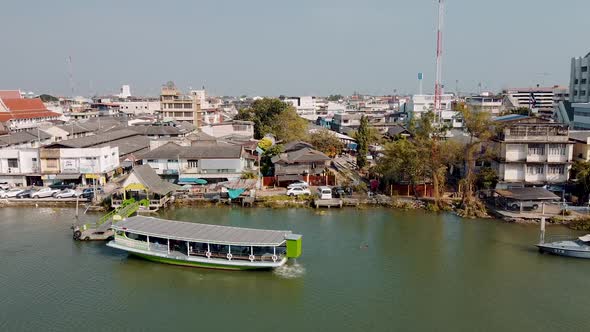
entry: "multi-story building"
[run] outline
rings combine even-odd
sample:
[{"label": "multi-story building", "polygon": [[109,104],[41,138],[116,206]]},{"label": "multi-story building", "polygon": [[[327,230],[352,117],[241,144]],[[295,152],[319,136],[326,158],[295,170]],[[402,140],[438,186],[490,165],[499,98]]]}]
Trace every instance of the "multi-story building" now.
[{"label": "multi-story building", "polygon": [[183,95],[180,90],[177,89],[171,81],[162,87],[160,96],[161,108],[160,114],[161,114],[164,121],[185,121],[191,123],[197,128],[201,126],[202,119],[201,112],[201,106],[196,95]]},{"label": "multi-story building", "polygon": [[[434,95],[413,95],[411,99],[404,105],[404,111],[408,113],[410,119],[417,119],[421,117],[421,115],[434,110]],[[452,94],[443,94],[441,97],[441,108],[440,117],[445,125],[454,128],[461,128],[463,125],[462,119],[459,113],[453,110],[453,104],[455,100],[455,96]]]},{"label": "multi-story building", "polygon": [[[48,110],[41,100],[38,98],[27,99],[23,98],[0,98],[0,123],[4,123],[7,128],[11,131],[21,131],[37,127],[39,124],[47,122],[51,120],[58,120],[62,115]],[[13,97],[5,91],[4,96]]]},{"label": "multi-story building", "polygon": [[556,123],[551,123],[538,118],[524,117],[518,120],[506,123],[502,132],[494,141],[498,152],[498,157],[494,164],[501,182],[511,184],[531,185],[562,184],[568,180],[573,156],[573,144],[569,139],[569,130],[567,125]]},{"label": "multi-story building", "polygon": [[37,184],[41,181],[41,177],[39,163],[39,149],[35,148],[22,148],[20,149],[3,149],[0,155],[0,183],[6,183],[15,186],[24,186]]},{"label": "multi-story building", "polygon": [[554,99],[554,89],[559,87],[534,87],[530,88],[511,88],[504,91],[506,107],[509,109],[514,109],[522,107],[531,108],[541,114],[552,115],[555,104]]},{"label": "multi-story building", "polygon": [[569,89],[570,101],[573,103],[590,103],[590,74],[589,70],[590,66],[590,52],[585,57],[571,58],[571,63],[570,84]]},{"label": "multi-story building", "polygon": [[143,100],[132,100],[118,101],[120,112],[130,115],[150,114],[154,114],[160,112],[161,108],[161,104],[160,100],[154,100],[147,99]]},{"label": "multi-story building", "polygon": [[465,100],[466,105],[471,109],[477,112],[485,112],[495,116],[499,115],[504,109],[503,103],[504,97],[495,95],[488,93],[481,93],[483,94],[472,96],[466,97]]}]

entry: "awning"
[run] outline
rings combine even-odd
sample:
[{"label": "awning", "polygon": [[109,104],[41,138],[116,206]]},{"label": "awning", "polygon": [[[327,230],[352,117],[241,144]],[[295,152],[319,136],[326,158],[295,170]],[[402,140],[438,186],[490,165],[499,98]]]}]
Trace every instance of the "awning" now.
[{"label": "awning", "polygon": [[81,174],[57,174],[55,178],[55,179],[64,180],[75,180],[80,178],[81,176]]},{"label": "awning", "polygon": [[178,180],[178,184],[200,184],[202,185],[207,184],[207,181],[203,179],[199,178],[182,178],[182,177]]},{"label": "awning", "polygon": [[560,197],[549,191],[543,188],[538,188],[532,187],[530,188],[515,188],[503,190],[496,190],[497,194],[505,198],[521,201],[548,201],[559,200]]}]

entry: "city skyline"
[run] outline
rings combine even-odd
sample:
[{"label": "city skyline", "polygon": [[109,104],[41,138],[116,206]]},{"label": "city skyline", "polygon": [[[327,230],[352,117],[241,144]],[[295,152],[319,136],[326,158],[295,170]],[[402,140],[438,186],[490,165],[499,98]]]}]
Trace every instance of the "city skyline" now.
[{"label": "city skyline", "polygon": [[[424,72],[424,92],[433,91],[435,62],[436,0],[405,3],[401,1],[371,1],[361,4],[351,1],[323,1],[319,4],[309,1],[280,4],[270,1],[195,4],[187,1],[147,4],[137,1],[118,2],[108,1],[83,6],[72,1],[41,2],[31,0],[29,8],[24,9],[16,3],[8,3],[0,16],[0,28],[13,34],[5,34],[5,46],[0,79],[0,89],[18,88],[59,95],[71,95],[67,59],[71,57],[75,95],[84,95],[117,93],[121,84],[130,84],[135,95],[157,95],[162,84],[172,79],[180,89],[206,87],[213,95],[318,95],[364,93],[371,94],[418,93],[417,72]],[[446,1],[443,82],[448,92],[455,92],[458,84],[460,92],[476,92],[480,81],[484,90],[498,91],[505,87],[568,84],[571,57],[583,56],[589,51],[574,38],[560,38],[569,31],[586,31],[589,25],[584,15],[590,8],[589,2],[572,0],[567,7],[551,1],[522,2],[496,1],[493,7],[464,0]],[[567,32],[559,22],[568,22]]]}]

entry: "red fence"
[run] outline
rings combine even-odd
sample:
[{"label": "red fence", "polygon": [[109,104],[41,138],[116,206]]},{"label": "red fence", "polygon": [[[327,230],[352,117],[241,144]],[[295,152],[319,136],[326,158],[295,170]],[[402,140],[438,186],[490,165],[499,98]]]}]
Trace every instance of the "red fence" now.
[{"label": "red fence", "polygon": [[[411,185],[399,184],[394,184],[393,186],[387,189],[387,194],[390,194],[389,191],[392,191],[393,195],[410,196],[415,196],[414,191]],[[416,186],[417,197],[433,197],[433,186],[430,184],[420,184]]]},{"label": "red fence", "polygon": [[[307,176],[300,176],[301,179],[308,182],[312,186],[323,186],[325,185],[330,186],[334,186],[336,183],[336,179],[334,175],[323,176],[321,175],[311,175]],[[267,187],[276,186],[286,186],[294,181],[282,181],[279,183],[275,177],[263,177],[263,186]]]}]

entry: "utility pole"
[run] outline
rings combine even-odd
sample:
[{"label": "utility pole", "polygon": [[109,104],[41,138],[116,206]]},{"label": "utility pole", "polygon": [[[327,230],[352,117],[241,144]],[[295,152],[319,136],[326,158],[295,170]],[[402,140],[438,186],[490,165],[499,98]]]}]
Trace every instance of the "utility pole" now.
[{"label": "utility pole", "polygon": [[435,120],[438,115],[438,123],[442,123],[441,115],[442,109],[442,66],[443,44],[443,29],[444,7],[444,0],[438,0],[438,20],[437,35],[436,58],[436,67],[435,90],[434,102]]},{"label": "utility pole", "polygon": [[69,83],[71,92],[71,96],[74,97],[74,88],[73,71],[72,58],[73,57],[69,56],[68,57],[66,60],[67,66],[68,64],[68,71]]}]

